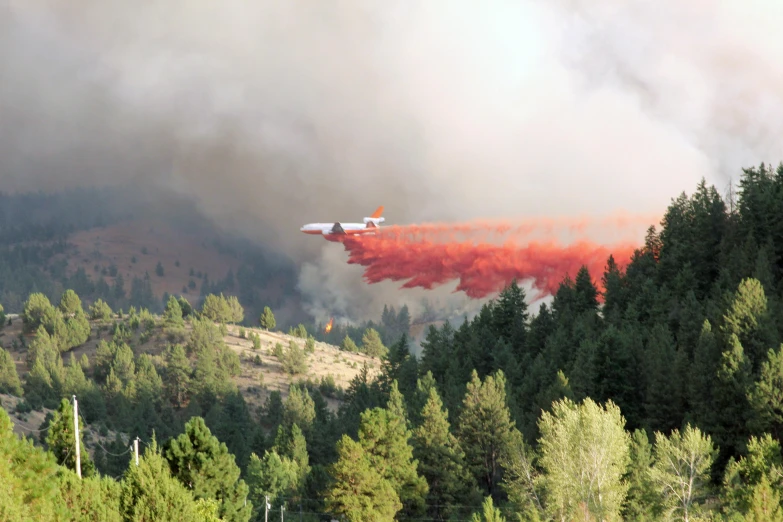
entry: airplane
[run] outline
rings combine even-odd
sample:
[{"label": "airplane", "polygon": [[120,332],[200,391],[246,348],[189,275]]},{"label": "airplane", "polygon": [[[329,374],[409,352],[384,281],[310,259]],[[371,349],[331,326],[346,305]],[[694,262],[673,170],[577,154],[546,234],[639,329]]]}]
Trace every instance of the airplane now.
[{"label": "airplane", "polygon": [[364,217],[363,223],[343,223],[339,222],[329,223],[314,223],[308,224],[300,228],[301,232],[314,235],[322,235],[327,239],[332,240],[336,240],[341,236],[368,235],[374,235],[380,223],[386,221],[382,214],[385,207],[379,206],[370,217]]}]

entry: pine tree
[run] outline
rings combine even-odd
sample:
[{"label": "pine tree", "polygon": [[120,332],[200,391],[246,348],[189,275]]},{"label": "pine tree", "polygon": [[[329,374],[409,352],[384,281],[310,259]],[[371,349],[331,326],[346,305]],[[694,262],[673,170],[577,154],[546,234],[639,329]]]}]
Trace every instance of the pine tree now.
[{"label": "pine tree", "polygon": [[496,305],[492,310],[493,325],[495,336],[505,340],[511,348],[513,353],[520,354],[526,349],[525,344],[529,315],[524,290],[518,286],[515,278],[499,294]]},{"label": "pine tree", "polygon": [[362,351],[372,357],[382,358],[388,353],[388,349],[383,345],[378,331],[372,328],[367,328],[362,338]]},{"label": "pine tree", "polygon": [[21,398],[23,391],[18,373],[17,372],[16,365],[10,353],[0,346],[0,393],[7,393]]},{"label": "pine tree", "polygon": [[338,459],[329,469],[333,482],[326,494],[327,509],[336,516],[343,516],[348,522],[363,522],[392,520],[402,507],[399,496],[391,481],[383,476],[374,464],[370,456],[361,443],[356,442],[344,434],[337,445]]},{"label": "pine tree", "polygon": [[174,296],[170,296],[166,304],[164,311],[164,322],[167,326],[174,327],[182,327],[184,324],[182,309],[178,301]]},{"label": "pine tree", "polygon": [[[74,413],[72,404],[66,399],[62,399],[59,407],[54,413],[49,425],[46,443],[50,452],[56,456],[57,463],[75,471],[76,465],[74,422]],[[96,469],[84,445],[83,437],[84,431],[82,416],[79,414],[79,424],[80,464],[82,477],[90,477],[96,475]]]},{"label": "pine tree", "polygon": [[168,462],[173,475],[192,492],[195,498],[213,498],[221,502],[220,515],[224,520],[246,522],[251,516],[251,506],[245,504],[248,488],[245,482],[240,479],[240,470],[225,443],[221,443],[210,431],[201,417],[193,417],[185,425],[185,433],[165,443],[162,454]]},{"label": "pine tree", "polygon": [[759,378],[747,392],[748,403],[753,407],[755,415],[751,422],[758,432],[770,432],[778,439],[783,433],[783,345],[776,350],[769,349],[766,361],[762,364]]},{"label": "pine tree", "polygon": [[269,307],[265,306],[259,320],[261,327],[268,331],[272,330],[276,327],[276,323],[274,315]]},{"label": "pine tree", "polygon": [[456,438],[450,431],[450,426],[447,418],[448,412],[444,410],[442,402],[435,388],[429,388],[427,401],[421,412],[421,425],[415,429],[413,438],[414,456],[419,462],[419,471],[430,486],[426,501],[429,507],[427,515],[437,520],[446,520],[460,511],[455,505],[470,505],[476,497],[477,491],[474,478],[466,468],[464,452]]},{"label": "pine tree", "polygon": [[124,520],[196,520],[196,506],[189,490],[173,477],[155,439],[139,458],[139,465],[128,466],[122,480],[122,490],[120,498],[120,509]]},{"label": "pine tree", "polygon": [[501,458],[509,443],[513,425],[506,401],[505,376],[500,370],[493,376],[487,376],[482,383],[474,369],[465,395],[458,423],[457,434],[460,443],[466,454],[466,461],[477,482],[486,493],[496,498],[499,492],[498,485],[500,480]]},{"label": "pine tree", "polygon": [[112,318],[113,313],[111,309],[108,304],[99,298],[89,307],[91,319],[96,320],[104,321],[108,321]]},{"label": "pine tree", "polygon": [[341,346],[341,350],[353,353],[358,352],[358,348],[356,344],[350,336],[346,334],[346,335],[342,342]]},{"label": "pine tree", "polygon": [[285,401],[282,416],[282,424],[289,430],[293,425],[297,425],[306,433],[310,432],[316,415],[314,402],[306,387],[293,384],[289,387],[289,394]]},{"label": "pine tree", "polygon": [[487,496],[484,501],[481,513],[474,513],[471,519],[471,522],[506,522],[506,521],[499,509],[495,507],[491,496]]},{"label": "pine tree", "polygon": [[630,466],[626,477],[629,487],[623,508],[623,519],[638,522],[651,522],[658,519],[660,512],[659,500],[660,496],[650,478],[650,469],[653,463],[652,446],[649,441],[647,434],[644,430],[638,429],[632,433],[630,447]]},{"label": "pine tree", "polygon": [[401,396],[394,385],[387,409],[376,408],[362,412],[359,430],[359,442],[366,453],[371,463],[381,476],[388,480],[400,498],[406,516],[423,513],[428,486],[426,480],[417,473],[418,461],[413,458],[413,449],[409,442],[412,434],[408,428]]}]

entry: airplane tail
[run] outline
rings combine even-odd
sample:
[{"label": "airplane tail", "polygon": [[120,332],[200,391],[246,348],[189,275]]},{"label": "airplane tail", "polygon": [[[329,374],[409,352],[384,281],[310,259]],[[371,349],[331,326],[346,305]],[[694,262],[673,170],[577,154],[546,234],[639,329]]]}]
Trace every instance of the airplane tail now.
[{"label": "airplane tail", "polygon": [[366,224],[367,228],[374,228],[378,227],[380,223],[385,221],[385,218],[382,217],[382,215],[384,208],[383,206],[379,206],[373,213],[370,217],[365,217],[363,221]]}]

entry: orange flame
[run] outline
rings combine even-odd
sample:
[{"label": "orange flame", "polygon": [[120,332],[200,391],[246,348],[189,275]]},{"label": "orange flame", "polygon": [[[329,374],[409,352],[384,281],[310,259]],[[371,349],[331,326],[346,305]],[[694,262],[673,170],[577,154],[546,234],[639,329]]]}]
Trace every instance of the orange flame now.
[{"label": "orange flame", "polygon": [[325,333],[329,333],[332,329],[334,320],[335,319],[331,318],[325,327]]}]

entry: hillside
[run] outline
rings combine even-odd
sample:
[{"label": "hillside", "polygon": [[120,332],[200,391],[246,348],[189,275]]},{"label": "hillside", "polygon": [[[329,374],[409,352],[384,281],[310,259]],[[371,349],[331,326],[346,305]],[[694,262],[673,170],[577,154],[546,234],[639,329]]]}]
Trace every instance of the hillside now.
[{"label": "hillside", "polygon": [[[123,277],[126,292],[131,292],[131,281],[135,278],[143,279],[146,274],[150,275],[151,288],[155,296],[159,297],[166,293],[183,296],[192,301],[198,299],[204,279],[211,281],[223,280],[231,273],[236,273],[242,264],[236,255],[218,250],[212,242],[212,238],[196,231],[189,232],[170,226],[165,221],[149,220],[124,221],[116,224],[79,231],[68,237],[69,249],[54,258],[54,263],[63,258],[67,263],[66,273],[72,277],[80,267],[94,280],[101,276],[111,287],[115,283],[117,274]],[[161,276],[157,271],[158,262],[163,269]]]},{"label": "hillside", "polygon": [[[306,355],[308,366],[306,373],[291,375],[285,372],[282,363],[272,352],[276,342],[287,348],[290,341],[296,343],[304,350],[305,340],[281,332],[230,325],[223,339],[227,347],[239,357],[241,368],[239,375],[233,376],[233,381],[247,403],[252,416],[258,421],[258,411],[272,392],[278,391],[284,401],[287,397],[291,383],[309,382],[317,386],[325,380],[334,384],[337,390],[345,389],[366,363],[370,377],[376,375],[380,368],[381,360],[362,353],[346,352],[335,346],[315,340],[313,353]],[[20,335],[28,347],[36,335],[22,334],[22,322],[20,318],[12,318],[12,323],[0,331],[0,345],[4,346],[14,359],[20,379],[25,380],[30,369],[25,361],[27,350],[19,344]],[[162,352],[171,343],[160,322],[160,317],[155,317],[158,322],[147,340],[141,328],[129,343],[135,356],[150,354],[157,363],[163,363]],[[66,365],[72,356],[77,362],[85,354],[91,362],[95,359],[97,347],[100,341],[111,341],[106,322],[90,321],[94,336],[85,343],[61,354]],[[50,410],[44,409],[14,416],[26,429],[38,429]],[[9,413],[13,412],[19,399],[4,395],[4,407]],[[333,397],[325,397],[327,404],[335,412],[340,401]],[[256,351],[250,338],[251,333],[260,337],[260,347]],[[192,332],[192,324],[186,323],[184,330],[186,336]],[[17,427],[15,431],[24,434],[25,428]],[[115,315],[114,322],[120,322]]]}]

